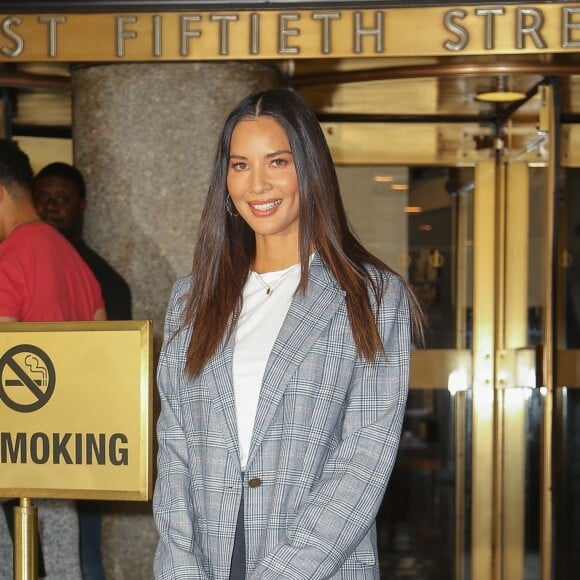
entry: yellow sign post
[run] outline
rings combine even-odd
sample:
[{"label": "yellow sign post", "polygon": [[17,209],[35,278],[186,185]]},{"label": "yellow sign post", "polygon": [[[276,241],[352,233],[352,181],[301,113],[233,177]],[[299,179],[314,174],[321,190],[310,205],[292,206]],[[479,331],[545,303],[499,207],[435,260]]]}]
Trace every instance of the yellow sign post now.
[{"label": "yellow sign post", "polygon": [[21,498],[20,502],[20,506],[14,508],[15,515],[14,520],[14,572],[13,576],[15,580],[38,580],[38,556],[37,549],[38,517],[37,508],[33,506],[29,498]]},{"label": "yellow sign post", "polygon": [[14,577],[20,580],[35,580],[38,576],[36,547],[37,512],[30,498],[102,499],[107,500],[148,500],[152,495],[152,334],[150,321],[118,322],[13,323],[0,325],[0,498],[20,498],[20,506],[15,508]]}]

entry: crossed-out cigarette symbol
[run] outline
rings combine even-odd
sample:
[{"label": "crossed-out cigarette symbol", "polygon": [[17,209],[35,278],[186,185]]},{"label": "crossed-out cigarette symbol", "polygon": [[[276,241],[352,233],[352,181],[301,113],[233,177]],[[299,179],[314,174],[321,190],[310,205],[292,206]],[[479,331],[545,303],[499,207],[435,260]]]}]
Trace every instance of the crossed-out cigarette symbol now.
[{"label": "crossed-out cigarette symbol", "polygon": [[24,344],[13,347],[0,357],[0,400],[13,410],[21,412],[29,412],[37,410],[44,406],[49,400],[54,392],[56,375],[53,363],[47,354],[37,346]]},{"label": "crossed-out cigarette symbol", "polygon": [[[46,387],[48,383],[48,370],[45,365],[43,365],[39,358],[30,354],[25,357],[24,361],[26,365],[30,370],[29,375],[33,382],[40,387]],[[7,387],[12,386],[25,386],[25,382],[19,379],[8,379],[4,382]],[[31,378],[37,376],[41,378]]]}]

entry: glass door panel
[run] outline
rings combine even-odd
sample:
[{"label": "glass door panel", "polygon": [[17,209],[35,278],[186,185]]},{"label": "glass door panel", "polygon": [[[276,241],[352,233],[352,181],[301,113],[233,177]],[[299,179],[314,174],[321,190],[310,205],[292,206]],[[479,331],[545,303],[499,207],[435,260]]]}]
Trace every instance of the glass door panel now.
[{"label": "glass door panel", "polygon": [[[410,281],[419,293],[431,319],[426,349],[414,351],[409,395],[399,454],[388,490],[377,518],[377,527],[382,576],[386,578],[403,578],[443,580],[469,578],[471,388],[472,258],[472,209],[473,169],[443,168],[339,167],[338,172],[349,219],[363,243]],[[361,188],[360,183],[370,183],[370,188]]]},{"label": "glass door panel", "polygon": [[577,578],[580,567],[580,552],[577,548],[580,544],[580,460],[578,450],[580,446],[580,383],[577,378],[575,387],[557,387],[555,397],[555,429],[554,438],[555,442],[554,457],[554,576],[555,580],[571,580]]},{"label": "glass door panel", "polygon": [[542,431],[546,392],[539,372],[542,352],[545,296],[543,283],[547,260],[545,248],[547,243],[546,211],[546,168],[530,168],[526,163],[512,162],[508,159],[505,163],[505,283],[503,287],[504,305],[501,321],[497,393],[497,415],[496,434],[499,444],[497,455],[497,524],[495,530],[499,548],[498,559],[501,563],[498,572],[500,578],[522,578],[533,580],[541,578],[540,551],[540,529],[542,497],[541,490],[543,451]]},{"label": "glass door panel", "polygon": [[568,168],[562,175],[562,189],[560,199],[560,224],[558,276],[560,291],[561,306],[558,310],[558,354],[554,412],[554,526],[554,579],[559,580],[569,580],[576,578],[580,565],[580,473],[580,379],[580,199],[578,195],[580,184],[580,168]]}]

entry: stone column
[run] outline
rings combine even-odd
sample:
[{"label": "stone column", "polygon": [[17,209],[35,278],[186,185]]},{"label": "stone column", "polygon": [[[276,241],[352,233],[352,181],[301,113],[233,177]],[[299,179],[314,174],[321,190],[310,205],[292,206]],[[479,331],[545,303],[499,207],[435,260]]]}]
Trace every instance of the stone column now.
[{"label": "stone column", "polygon": [[[156,353],[160,345],[165,311],[173,282],[190,271],[195,236],[219,133],[225,117],[234,105],[250,92],[281,85],[281,75],[276,67],[261,63],[220,62],[216,63],[112,64],[74,67],[72,71],[73,105],[73,152],[75,165],[84,173],[87,184],[86,240],[125,277],[132,289],[134,319],[153,319]],[[127,504],[106,503],[103,525],[103,552],[108,579],[116,580],[152,577],[153,553],[157,539],[149,504]]]}]

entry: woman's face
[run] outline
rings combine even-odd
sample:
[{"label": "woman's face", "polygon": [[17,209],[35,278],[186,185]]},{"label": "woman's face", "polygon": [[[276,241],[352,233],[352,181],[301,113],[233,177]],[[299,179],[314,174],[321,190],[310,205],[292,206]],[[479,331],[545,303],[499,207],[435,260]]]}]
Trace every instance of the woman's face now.
[{"label": "woman's face", "polygon": [[228,191],[235,206],[240,215],[248,224],[257,236],[285,238],[294,245],[298,243],[299,203],[298,181],[292,153],[286,133],[278,122],[268,117],[247,118],[239,122],[234,129],[231,140],[227,182]]}]

